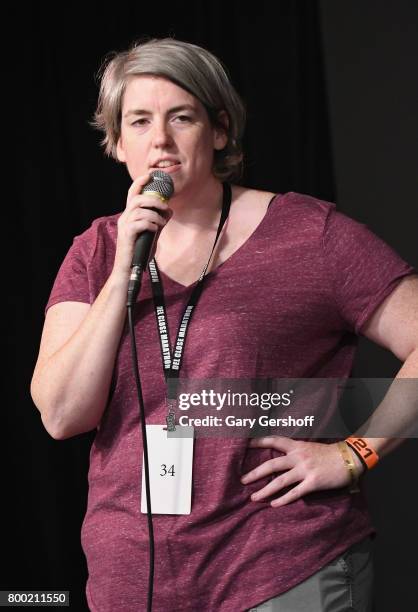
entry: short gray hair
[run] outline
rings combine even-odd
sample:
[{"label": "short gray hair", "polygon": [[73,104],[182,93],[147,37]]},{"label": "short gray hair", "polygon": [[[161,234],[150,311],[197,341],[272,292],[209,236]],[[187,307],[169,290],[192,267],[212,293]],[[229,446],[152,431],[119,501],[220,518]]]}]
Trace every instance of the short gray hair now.
[{"label": "short gray hair", "polygon": [[[242,178],[243,164],[242,139],[245,125],[246,113],[244,104],[232,85],[226,70],[221,61],[205,49],[193,44],[168,38],[135,41],[127,51],[118,52],[114,51],[108,54],[97,74],[101,81],[97,107],[90,125],[104,133],[104,137],[100,144],[105,146],[105,154],[117,160],[116,148],[121,132],[121,116],[123,96],[131,77],[139,75],[153,75],[165,78],[181,87],[196,97],[205,107],[212,125],[226,130],[228,140],[225,148],[220,151],[214,151],[213,174],[222,181],[236,180]],[[220,122],[218,115],[221,110],[226,111],[229,122],[228,128]]]}]

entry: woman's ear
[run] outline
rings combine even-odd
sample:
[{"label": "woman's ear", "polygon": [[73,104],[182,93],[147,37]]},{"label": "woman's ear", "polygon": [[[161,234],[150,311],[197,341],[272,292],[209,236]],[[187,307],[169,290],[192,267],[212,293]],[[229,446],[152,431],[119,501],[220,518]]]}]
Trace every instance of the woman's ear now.
[{"label": "woman's ear", "polygon": [[227,112],[224,110],[218,112],[218,121],[223,127],[214,127],[214,149],[218,150],[222,150],[227,145],[228,139],[229,118]]},{"label": "woman's ear", "polygon": [[117,154],[117,157],[120,162],[126,162],[126,158],[125,153],[124,151],[121,137],[119,137],[117,144],[116,150]]}]

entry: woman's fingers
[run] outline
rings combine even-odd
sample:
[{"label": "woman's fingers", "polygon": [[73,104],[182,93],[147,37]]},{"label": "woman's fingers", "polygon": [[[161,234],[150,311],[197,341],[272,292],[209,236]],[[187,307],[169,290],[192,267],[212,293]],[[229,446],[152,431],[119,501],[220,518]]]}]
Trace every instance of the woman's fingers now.
[{"label": "woman's fingers", "polygon": [[282,506],[295,501],[299,499],[308,493],[312,492],[314,489],[308,486],[307,480],[304,480],[285,494],[280,497],[275,499],[271,501],[270,505],[273,507],[277,507]]},{"label": "woman's fingers", "polygon": [[271,474],[279,472],[284,470],[288,470],[294,466],[289,457],[285,456],[283,457],[279,457],[273,458],[261,464],[254,469],[249,472],[241,477],[241,482],[244,484],[248,484],[255,481],[265,477]]},{"label": "woman's fingers", "polygon": [[150,181],[151,176],[150,172],[140,176],[135,179],[130,186],[128,190],[127,199],[128,204],[133,197],[141,192],[144,186]]},{"label": "woman's fingers", "polygon": [[257,438],[252,438],[250,441],[249,446],[255,448],[273,448],[287,453],[295,447],[298,442],[289,438],[281,436],[265,436]]},{"label": "woman's fingers", "polygon": [[168,204],[162,201],[158,196],[141,193],[144,186],[150,182],[151,177],[150,173],[147,173],[134,180],[128,191],[126,206],[126,211],[139,206],[146,208],[156,208],[165,211],[168,209]]},{"label": "woman's fingers", "polygon": [[169,208],[168,204],[162,201],[157,195],[145,194],[134,195],[127,204],[125,211],[129,211],[134,210],[139,208],[148,209],[157,209],[165,213]]},{"label": "woman's fingers", "polygon": [[260,501],[276,493],[284,488],[293,484],[296,482],[300,482],[304,478],[296,467],[278,476],[264,487],[251,495],[252,501]]},{"label": "woman's fingers", "polygon": [[145,231],[151,231],[155,232],[165,226],[168,221],[160,214],[153,210],[141,208],[128,211],[126,215],[119,218],[118,223],[118,247],[126,249],[132,254],[135,242],[138,236]]},{"label": "woman's fingers", "polygon": [[136,208],[133,210],[129,211],[126,217],[127,224],[134,224],[140,221],[145,220],[155,224],[155,225],[163,227],[167,223],[167,219],[163,215],[156,211],[151,209],[143,208]]}]

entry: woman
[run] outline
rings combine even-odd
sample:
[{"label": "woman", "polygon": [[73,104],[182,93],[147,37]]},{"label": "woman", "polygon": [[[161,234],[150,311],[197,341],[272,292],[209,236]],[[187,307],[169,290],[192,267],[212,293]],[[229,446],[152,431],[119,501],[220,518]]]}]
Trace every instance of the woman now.
[{"label": "woman", "polygon": [[[48,433],[60,440],[97,428],[90,458],[88,509],[82,526],[82,543],[88,564],[87,600],[92,611],[99,612],[145,610],[148,564],[148,535],[145,517],[139,510],[142,447],[128,333],[125,324],[127,289],[135,240],[144,230],[160,231],[155,257],[162,283],[172,345],[188,299],[211,254],[223,208],[228,207],[228,185],[241,174],[244,109],[219,61],[204,49],[178,41],[164,39],[147,41],[113,57],[104,70],[94,125],[104,131],[106,152],[125,164],[132,179],[124,213],[98,219],[75,241],[62,265],[49,300],[39,356],[32,383],[32,394]],[[186,378],[333,378],[349,376],[355,350],[355,335],[361,333],[390,349],[405,362],[399,375],[417,377],[418,332],[412,306],[417,302],[417,281],[412,269],[368,229],[337,212],[332,204],[298,193],[276,194],[231,185],[229,214],[210,261],[201,295],[188,329],[180,376]],[[362,494],[348,492],[367,465],[353,446],[299,441],[280,437],[195,440],[191,515],[154,515],[156,551],[154,610],[244,611],[260,604],[262,610],[337,612],[348,609],[370,610],[372,570],[370,542],[374,534]],[[136,309],[136,330],[147,424],[164,424],[166,415],[166,391],[150,278],[145,274]],[[157,167],[172,176],[175,193],[168,203],[141,192]],[[396,445],[392,439],[366,440],[377,459]]]}]

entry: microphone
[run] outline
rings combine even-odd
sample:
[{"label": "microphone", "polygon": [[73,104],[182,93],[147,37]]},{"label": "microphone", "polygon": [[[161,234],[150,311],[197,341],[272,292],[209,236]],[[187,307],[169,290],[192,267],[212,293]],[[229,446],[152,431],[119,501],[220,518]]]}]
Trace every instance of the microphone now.
[{"label": "microphone", "polygon": [[[128,286],[128,292],[127,307],[134,306],[141,284],[142,274],[147,265],[159,232],[154,232],[147,230],[139,235],[135,244],[131,267],[131,274]],[[156,170],[151,173],[151,179],[142,189],[141,193],[144,194],[154,195],[166,203],[172,196],[174,192],[174,184],[170,175],[160,170]]]}]

